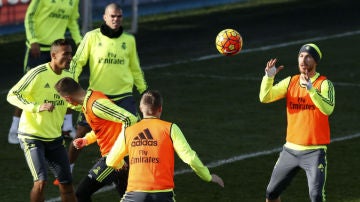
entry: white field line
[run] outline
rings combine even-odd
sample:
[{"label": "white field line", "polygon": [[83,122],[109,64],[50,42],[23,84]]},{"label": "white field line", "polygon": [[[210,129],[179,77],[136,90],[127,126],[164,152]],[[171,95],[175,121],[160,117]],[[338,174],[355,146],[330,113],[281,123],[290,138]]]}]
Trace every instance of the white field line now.
[{"label": "white field line", "polygon": [[[356,35],[360,34],[360,30],[356,30],[354,31],[346,32],[327,36],[315,37],[306,39],[287,42],[264,46],[256,48],[246,49],[242,50],[241,53],[242,54],[255,52],[264,51],[270,50],[283,47],[288,47],[288,46],[318,41],[330,39],[339,38]],[[153,65],[142,67],[145,69],[152,69],[163,68],[172,65],[180,64],[197,61],[207,60],[216,58],[220,57],[224,57],[220,54],[211,54],[213,55],[209,55],[196,58],[188,60],[181,60],[173,62],[160,64]]]},{"label": "white field line", "polygon": [[[181,76],[195,78],[206,78],[222,80],[233,80],[252,81],[261,81],[262,78],[260,77],[250,77],[246,76],[242,77],[238,76],[237,77],[231,76],[211,75],[203,74],[190,74],[192,75],[186,74],[180,74],[164,73],[161,75],[170,76]],[[334,82],[332,83],[336,86],[343,87],[360,87],[360,83],[356,83],[338,82]],[[7,94],[9,90],[2,90],[0,93],[2,95]]]},{"label": "white field line", "polygon": [[[333,35],[318,37],[311,38],[283,43],[259,47],[258,48],[246,49],[242,50],[242,54],[275,49],[277,48],[286,47],[293,45],[305,43],[313,41],[317,41],[350,36],[360,34],[360,29],[355,31],[347,32]],[[252,153],[232,157],[228,159],[220,160],[207,164],[208,167],[211,168],[230,163],[260,156],[267,155],[280,151],[281,147],[269,150]],[[144,66],[143,69],[146,70],[151,69],[164,68],[173,65],[180,64],[197,61],[207,60],[215,58],[222,57],[220,54],[213,54],[189,60],[181,60],[169,63],[165,63],[156,65]],[[211,75],[193,75],[193,76],[222,79],[248,80],[259,80],[258,78],[242,77],[230,77]],[[360,137],[360,134],[352,135],[333,139],[331,142],[342,141],[355,138]],[[338,83],[333,83],[342,86],[355,86],[359,88],[360,84],[344,83],[340,82]],[[175,171],[175,175],[193,172],[189,169],[185,169],[183,170]],[[101,189],[97,192],[105,192],[114,188],[113,186],[109,186]],[[51,199],[45,201],[47,202],[54,202],[61,201],[60,197]],[[8,93],[8,90],[2,90],[0,93],[4,94]]]},{"label": "white field line", "polygon": [[[241,51],[241,54],[250,53],[254,52],[270,50],[283,47],[287,47],[293,45],[311,42],[314,41],[318,41],[330,39],[339,38],[356,35],[360,34],[360,30],[357,30],[353,31],[347,32],[326,36],[325,36],[310,38],[302,40],[291,41],[289,42],[270,45],[259,47],[257,48],[245,49]],[[222,55],[218,54],[211,54],[213,55],[209,55],[200,57],[194,59],[186,60],[179,60],[174,62],[145,66],[141,67],[145,70],[148,70],[160,68],[164,68],[173,65],[180,64],[197,61],[207,60],[220,57],[224,57]],[[8,90],[1,90],[0,95],[8,93]]]},{"label": "white field line", "polygon": [[[253,77],[243,76],[245,77],[237,76],[226,76],[216,75],[198,74],[187,74],[177,73],[175,74],[171,73],[163,73],[160,75],[169,76],[181,76],[193,78],[206,78],[210,79],[227,80],[233,80],[252,81],[261,81],[262,77]],[[332,83],[336,86],[343,87],[360,87],[360,83],[354,83],[338,82],[334,82]]]},{"label": "white field line", "polygon": [[[282,147],[277,147],[279,148],[273,148],[273,149],[256,152],[246,154],[242,154],[237,156],[231,157],[227,159],[224,159],[216,161],[207,164],[205,165],[209,168],[213,168],[221,166],[226,164],[230,164],[235,162],[244,160],[254,158],[261,156],[269,155],[281,151]],[[331,141],[331,143],[337,142],[344,141],[360,137],[360,133],[357,133],[355,134],[342,137],[334,138]],[[175,175],[183,174],[193,172],[191,169],[184,169],[175,172]]]},{"label": "white field line", "polygon": [[[276,153],[281,151],[282,147],[279,147],[268,150],[260,151],[251,153],[243,154],[242,154],[225,159],[219,160],[205,164],[209,168],[213,168],[232,163],[244,160],[272,154]],[[353,139],[358,138],[360,137],[360,133],[356,133],[356,134],[335,138],[331,139],[331,143],[344,141]],[[193,170],[189,169],[181,169],[183,170],[179,170],[175,171],[174,176],[193,172]],[[114,187],[113,185],[102,188],[94,194],[99,193],[106,192],[115,188]],[[58,198],[54,198],[47,200],[45,201],[47,202],[56,202],[61,201],[61,197],[56,197]]]}]

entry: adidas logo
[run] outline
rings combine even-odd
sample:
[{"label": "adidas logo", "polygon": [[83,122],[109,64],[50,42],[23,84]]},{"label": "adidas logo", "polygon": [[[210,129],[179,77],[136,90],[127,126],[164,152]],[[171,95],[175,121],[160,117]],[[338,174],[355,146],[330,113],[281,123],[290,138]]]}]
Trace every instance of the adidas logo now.
[{"label": "adidas logo", "polygon": [[98,168],[97,166],[94,170],[93,168],[93,171],[97,176],[101,168],[100,167],[99,165]]},{"label": "adidas logo", "polygon": [[324,172],[324,168],[325,168],[323,164],[319,164],[318,169],[322,172]]},{"label": "adidas logo", "polygon": [[153,139],[153,138],[149,130],[150,129],[145,129],[144,131],[140,133],[135,137],[131,143],[132,148],[133,147],[140,146],[157,146],[157,141]]},{"label": "adidas logo", "polygon": [[46,83],[44,87],[45,88],[50,88],[50,87],[49,83]]}]

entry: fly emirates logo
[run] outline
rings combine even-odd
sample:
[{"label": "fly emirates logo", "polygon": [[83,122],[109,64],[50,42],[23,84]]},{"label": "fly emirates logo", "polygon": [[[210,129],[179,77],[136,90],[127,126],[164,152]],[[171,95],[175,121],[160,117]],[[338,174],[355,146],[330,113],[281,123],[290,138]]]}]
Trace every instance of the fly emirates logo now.
[{"label": "fly emirates logo", "polygon": [[109,52],[108,52],[106,57],[102,57],[98,58],[98,63],[101,64],[121,64],[121,65],[125,64],[125,61],[123,57],[117,56],[117,54]]},{"label": "fly emirates logo", "polygon": [[130,160],[130,165],[135,164],[160,163],[160,158],[156,155],[152,156],[151,154],[146,148],[152,147],[156,147],[158,144],[157,140],[155,140],[148,129],[145,129],[144,131],[140,133],[133,139],[131,143],[131,147],[142,147],[136,153]]}]

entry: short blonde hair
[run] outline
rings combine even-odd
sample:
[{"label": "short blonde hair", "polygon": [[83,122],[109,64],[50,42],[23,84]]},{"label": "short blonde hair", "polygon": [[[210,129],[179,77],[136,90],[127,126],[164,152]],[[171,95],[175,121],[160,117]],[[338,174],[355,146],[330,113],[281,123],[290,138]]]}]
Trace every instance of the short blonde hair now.
[{"label": "short blonde hair", "polygon": [[162,107],[163,101],[162,97],[159,91],[153,90],[149,90],[143,94],[140,103],[140,107],[143,114],[150,115],[155,115],[158,110]]}]

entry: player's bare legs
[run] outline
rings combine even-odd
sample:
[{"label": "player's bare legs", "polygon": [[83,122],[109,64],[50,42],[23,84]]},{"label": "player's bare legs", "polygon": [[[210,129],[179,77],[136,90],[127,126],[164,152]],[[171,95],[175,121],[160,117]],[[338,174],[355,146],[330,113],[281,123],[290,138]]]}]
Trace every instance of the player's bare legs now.
[{"label": "player's bare legs", "polygon": [[280,196],[279,198],[278,198],[274,200],[272,200],[266,199],[266,202],[281,202]]},{"label": "player's bare legs", "polygon": [[15,107],[14,116],[20,117],[22,112],[23,111],[19,108]]},{"label": "player's bare legs", "polygon": [[[81,149],[76,149],[73,144],[70,144],[69,147],[69,152],[68,152],[70,164],[76,163],[75,162],[78,157],[80,153]],[[89,127],[78,125],[77,128],[76,133],[76,137],[74,139],[80,138],[84,137],[86,133],[88,133],[91,129]]]},{"label": "player's bare legs", "polygon": [[33,202],[40,202],[45,201],[44,191],[46,183],[45,181],[39,180],[40,181],[35,181],[32,189],[30,193],[30,201]]},{"label": "player's bare legs", "polygon": [[73,184],[59,184],[59,189],[61,197],[62,202],[76,202],[76,198],[73,186],[71,185]]}]

